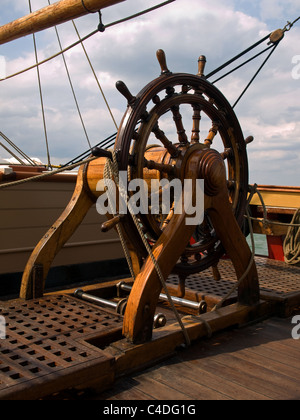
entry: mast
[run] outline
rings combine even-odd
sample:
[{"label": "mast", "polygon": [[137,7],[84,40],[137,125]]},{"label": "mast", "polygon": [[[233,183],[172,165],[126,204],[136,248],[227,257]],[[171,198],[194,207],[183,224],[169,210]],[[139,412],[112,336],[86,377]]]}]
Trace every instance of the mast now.
[{"label": "mast", "polygon": [[105,8],[127,0],[62,0],[55,3],[0,27],[0,45],[11,41],[43,30],[90,13],[96,12],[104,8]]}]

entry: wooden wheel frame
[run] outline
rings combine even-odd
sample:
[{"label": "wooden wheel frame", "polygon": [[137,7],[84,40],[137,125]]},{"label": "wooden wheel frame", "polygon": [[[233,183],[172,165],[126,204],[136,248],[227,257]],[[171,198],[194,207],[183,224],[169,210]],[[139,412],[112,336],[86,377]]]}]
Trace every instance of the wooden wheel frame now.
[{"label": "wooden wheel frame", "polygon": [[[160,49],[157,54],[162,70],[161,76],[148,84],[135,98],[131,95],[123,82],[118,82],[117,86],[120,91],[128,100],[128,108],[123,118],[115,146],[119,159],[119,170],[128,171],[130,180],[150,177],[147,169],[157,172],[156,177],[160,179],[166,178],[170,181],[176,177],[182,178],[181,168],[183,161],[195,150],[201,148],[210,148],[213,138],[219,135],[223,149],[221,155],[227,162],[227,182],[230,202],[236,219],[240,227],[243,227],[248,185],[248,164],[245,140],[238,120],[232,108],[222,93],[202,76],[186,74],[172,74],[167,67],[164,52]],[[182,278],[216,265],[219,259],[224,253],[224,248],[216,235],[207,212],[203,224],[197,227],[193,235],[193,243],[188,244],[180,260],[172,270]],[[150,242],[154,243],[162,233],[163,220],[151,215],[151,208],[147,215],[140,215],[139,219]],[[201,144],[201,137],[200,132],[204,114],[210,125]],[[192,131],[189,139],[183,123],[182,106],[188,114],[186,121]],[[153,155],[164,162],[152,162],[145,158]],[[171,134],[166,135],[161,128],[161,119]],[[209,189],[209,179],[205,179],[205,190]],[[202,64],[204,57],[199,58],[199,71]],[[172,215],[168,214],[167,219]]]},{"label": "wooden wheel frame", "polygon": [[[203,74],[205,58],[199,57],[199,75],[181,74],[173,74],[168,69],[164,52],[160,49],[157,54],[161,69],[160,77],[149,83],[137,96],[133,96],[122,81],[117,83],[117,89],[128,99],[128,107],[121,124],[115,146],[120,171],[127,171],[129,179],[166,178],[170,181],[174,178],[185,179],[204,179],[205,193],[205,220],[200,226],[186,226],[185,213],[181,217],[171,213],[158,219],[149,213],[139,215],[139,222],[148,240],[153,245],[151,249],[165,279],[172,272],[179,274],[180,282],[179,290],[184,294],[184,280],[189,274],[201,271],[216,264],[225,251],[232,259],[238,278],[242,277],[248,269],[248,274],[238,288],[239,302],[249,304],[257,303],[259,296],[258,280],[255,263],[251,263],[251,252],[241,231],[244,219],[248,186],[248,165],[245,141],[236,115],[228,102],[221,92],[206,80]],[[162,286],[155,266],[149,256],[144,256],[142,265],[138,267],[138,272],[128,302],[124,319],[123,332],[131,342],[143,342],[151,339],[153,317],[159,294]],[[135,257],[143,247],[139,243],[138,235],[129,214],[121,220]],[[183,107],[188,108],[192,135],[189,141],[185,128],[181,111]],[[200,122],[204,113],[210,123],[210,128],[202,143],[200,135]],[[219,132],[223,149],[220,153],[210,147]],[[163,131],[161,127],[163,120],[171,124],[176,133],[170,136]],[[194,245],[190,245],[190,239],[196,232],[199,238]],[[227,171],[223,161],[227,159]]]},{"label": "wooden wheel frame", "polygon": [[[255,305],[259,302],[259,287],[256,267],[250,250],[242,231],[248,186],[248,167],[245,141],[238,121],[229,103],[221,93],[203,77],[203,56],[199,61],[199,75],[173,74],[168,70],[163,50],[158,50],[158,57],[161,68],[161,76],[151,82],[134,98],[123,82],[117,82],[117,88],[128,99],[128,106],[117,135],[115,150],[119,171],[125,171],[130,179],[176,179],[194,181],[191,197],[195,197],[195,184],[197,179],[204,179],[204,198],[205,220],[200,226],[186,224],[186,212],[155,216],[151,214],[138,214],[139,224],[152,247],[152,256],[148,255],[140,235],[130,214],[108,221],[110,228],[118,223],[128,247],[132,260],[135,278],[124,315],[123,334],[132,343],[142,343],[151,339],[152,335],[154,314],[163,285],[154,260],[158,265],[165,281],[172,271],[178,273],[182,281],[190,274],[201,271],[216,264],[225,251],[232,260],[238,279],[244,278],[238,285],[238,304]],[[100,194],[96,187],[99,180],[104,178],[106,160],[109,152],[100,150],[100,158],[80,168],[74,194],[64,212],[40,241],[31,255],[23,274],[20,297],[26,299],[42,296],[48,272],[54,258],[80,224]],[[204,115],[210,125],[207,137],[200,139],[200,122]],[[183,108],[188,112],[187,122],[192,123],[192,135],[189,142],[184,126],[185,115]],[[218,133],[221,140],[221,152],[210,147]],[[165,134],[161,127],[167,120],[167,127],[175,128],[175,135]],[[195,232],[199,235],[195,244],[191,245],[190,241]],[[224,160],[228,163],[226,171]]]}]

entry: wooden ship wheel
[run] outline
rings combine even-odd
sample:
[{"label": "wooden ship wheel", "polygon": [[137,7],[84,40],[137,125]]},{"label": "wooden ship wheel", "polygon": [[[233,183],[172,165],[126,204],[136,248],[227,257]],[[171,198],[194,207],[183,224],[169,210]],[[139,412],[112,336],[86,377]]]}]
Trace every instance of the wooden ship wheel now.
[{"label": "wooden ship wheel", "polygon": [[[103,193],[97,186],[99,180],[107,177],[108,167],[114,167],[111,177],[121,192],[121,187],[117,180],[119,174],[123,173],[129,184],[135,180],[147,185],[146,204],[143,200],[143,210],[134,216],[118,202],[116,212],[109,214],[103,230],[117,227],[130,256],[134,280],[124,316],[123,333],[131,342],[138,343],[150,340],[152,336],[153,320],[158,300],[165,281],[171,273],[177,273],[179,281],[178,295],[183,297],[185,292],[184,282],[188,275],[213,267],[215,274],[218,261],[226,253],[232,260],[238,280],[243,277],[243,281],[238,283],[238,303],[254,306],[259,300],[259,290],[257,272],[251,253],[241,229],[243,225],[248,189],[248,170],[246,142],[234,111],[222,93],[204,77],[205,57],[201,56],[197,75],[169,72],[164,52],[160,49],[157,54],[162,74],[145,87],[134,97],[123,82],[117,82],[117,88],[127,99],[128,105],[119,129],[113,153],[96,148],[93,152],[98,158],[80,169],[75,193],[64,213],[37,245],[25,269],[21,289],[21,297],[28,299],[42,294],[48,271],[55,256],[81,222],[88,210]],[[189,195],[182,194],[178,197],[172,189],[169,208],[163,201],[164,188],[170,186],[174,180],[180,181],[182,186],[190,179],[191,189]],[[203,216],[200,221],[189,213],[186,204],[189,199],[197,213],[197,180],[204,180]],[[126,200],[133,196],[133,191],[126,190]],[[153,197],[154,193],[158,198],[154,212]],[[181,205],[182,212],[175,211],[178,201]],[[153,192],[153,185],[159,185],[158,189]]]},{"label": "wooden ship wheel", "polygon": [[[155,178],[162,179],[182,179],[182,169],[189,156],[197,150],[204,150],[208,153],[215,138],[219,135],[222,148],[220,157],[227,161],[227,184],[231,206],[239,226],[243,226],[248,186],[248,165],[245,141],[238,121],[229,103],[219,90],[205,80],[203,76],[205,56],[199,57],[199,71],[197,76],[185,74],[173,74],[168,70],[164,52],[160,49],[157,54],[162,70],[161,77],[151,82],[135,97],[131,95],[123,82],[118,82],[117,87],[128,100],[129,106],[121,125],[114,150],[120,154],[119,170],[128,171],[129,179],[151,178],[149,171],[156,171]],[[215,265],[224,253],[222,245],[216,234],[207,211],[204,222],[195,229],[193,237],[173,270],[183,278],[189,274],[198,272]],[[150,242],[155,243],[172,216],[172,211],[167,215],[153,216],[150,206],[147,215],[140,215],[139,219]],[[204,169],[205,190],[208,195],[214,194],[215,188],[211,185]],[[183,122],[183,118],[192,132],[189,138]],[[205,119],[206,129],[200,135],[200,128]],[[165,135],[164,125],[170,134]],[[181,110],[185,113],[183,117]]]}]

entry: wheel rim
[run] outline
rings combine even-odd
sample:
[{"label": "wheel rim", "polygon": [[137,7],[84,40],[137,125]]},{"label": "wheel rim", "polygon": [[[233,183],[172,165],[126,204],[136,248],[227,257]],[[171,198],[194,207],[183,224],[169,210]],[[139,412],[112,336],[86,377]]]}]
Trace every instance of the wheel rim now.
[{"label": "wheel rim", "polygon": [[[218,132],[217,139],[223,148],[223,153],[227,163],[227,176],[229,191],[229,196],[235,217],[241,228],[243,224],[248,185],[248,165],[245,141],[237,118],[229,103],[219,90],[202,77],[186,74],[166,74],[151,82],[135,97],[124,116],[117,137],[115,149],[118,153],[119,170],[128,171],[129,179],[144,178],[144,160],[148,149],[154,147],[155,143],[166,150],[164,164],[174,164],[171,154],[172,148],[162,143],[161,137],[153,133],[163,125],[171,127],[166,136],[171,143],[179,150],[183,156],[198,144],[202,146],[204,138],[200,129],[200,139],[197,140],[199,130],[204,119],[214,127],[218,125]],[[216,236],[208,216],[205,216],[204,222],[196,228],[194,236],[195,243],[188,245],[184,254],[174,269],[174,272],[184,276],[201,271],[217,263],[224,252],[222,245]],[[154,242],[162,232],[160,221],[150,215],[139,215],[139,219],[150,242]],[[185,120],[190,121],[192,128],[190,137],[184,125]],[[175,134],[168,133],[175,130]],[[168,174],[167,178],[172,179]]]}]

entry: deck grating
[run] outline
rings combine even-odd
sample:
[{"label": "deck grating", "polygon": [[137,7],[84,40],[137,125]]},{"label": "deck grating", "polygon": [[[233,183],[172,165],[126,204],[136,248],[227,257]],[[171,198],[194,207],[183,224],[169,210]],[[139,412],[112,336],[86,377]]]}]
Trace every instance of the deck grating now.
[{"label": "deck grating", "polygon": [[[289,266],[283,262],[272,260],[262,257],[256,257],[255,259],[259,278],[261,295],[266,298],[285,299],[291,298],[295,296],[299,296],[299,305],[300,303],[300,267],[294,266]],[[214,280],[211,269],[206,270],[200,273],[190,275],[186,280],[186,286],[189,290],[198,294],[203,298],[210,296],[216,300],[220,300],[230,292],[235,282],[237,281],[235,271],[231,261],[226,259],[220,261],[218,266],[221,276],[221,280]],[[168,279],[169,285],[178,285],[178,277],[172,274]],[[231,296],[232,300],[238,296],[236,290]]]},{"label": "deck grating", "polygon": [[[0,308],[0,315],[6,319],[6,339],[0,341],[0,397],[24,389],[19,386],[31,380],[33,388],[37,382],[41,386],[41,377],[46,384],[54,378],[63,377],[65,369],[74,373],[93,364],[106,363],[108,359],[103,354],[101,350],[87,344],[84,340],[96,333],[100,334],[122,327],[122,319],[118,316],[77,300],[71,297],[62,295],[55,295],[48,297],[26,302],[18,301]],[[40,393],[37,388],[36,395]]]},{"label": "deck grating", "polygon": [[[122,329],[122,317],[114,313],[64,294],[56,294],[29,301],[18,300],[0,303],[0,317],[6,321],[6,339],[0,341],[0,399],[13,398],[23,398],[36,399],[75,385],[111,375],[114,358],[92,344],[94,338],[100,339]],[[245,377],[259,369],[256,365],[266,369],[268,356],[277,363],[271,368],[276,371],[273,393],[266,389],[265,394],[249,388],[248,397],[267,397],[271,398],[280,396],[280,381],[288,375],[287,386],[299,385],[291,370],[291,366],[299,372],[299,343],[287,336],[284,325],[276,320],[266,328],[253,327],[248,336],[253,340],[261,334],[267,343],[258,355],[256,350],[260,348],[261,342],[245,352],[234,353],[235,343],[232,348],[232,354],[221,359],[217,352],[224,349],[214,342],[210,351],[218,351],[214,354],[213,365],[224,374],[228,372],[230,379],[224,378],[225,383],[232,381],[232,393],[235,389],[245,394],[244,382],[239,383],[236,374],[236,367],[243,358],[242,368],[247,370]],[[300,267],[290,267],[283,263],[262,258],[255,258],[260,280],[261,294],[271,299],[278,299],[292,308],[300,307]],[[219,266],[222,280],[214,281],[211,270],[187,278],[187,286],[189,291],[207,298],[211,296],[216,300],[223,298],[236,282],[235,273],[230,260],[222,260]],[[165,365],[158,376],[149,375],[144,380],[142,387],[135,388],[135,395],[154,398],[164,395],[167,399],[169,386],[178,398],[182,392],[182,379],[184,371],[181,371],[180,364],[192,368],[191,361],[184,360],[183,353],[182,358],[176,363],[169,382],[164,379]],[[189,399],[198,393],[209,400],[214,394],[207,383],[197,382],[192,395],[183,393],[182,399]],[[197,355],[200,359],[199,374],[206,372],[209,378],[213,373],[213,368],[208,367],[202,355]],[[235,397],[219,391],[214,397],[222,399]],[[176,276],[169,276],[168,285],[176,285],[177,280]],[[160,382],[157,395],[151,394],[150,390],[155,388],[157,381]],[[247,334],[238,333],[243,343],[248,340]],[[280,376],[281,364],[286,364],[284,374]],[[227,334],[224,342],[228,346],[231,339]],[[178,373],[180,380],[175,381],[174,370]],[[196,379],[190,377],[185,380],[186,384]],[[131,378],[131,383],[135,383],[136,379]],[[211,377],[212,384],[216,378]],[[285,334],[286,342],[281,334]]]}]

